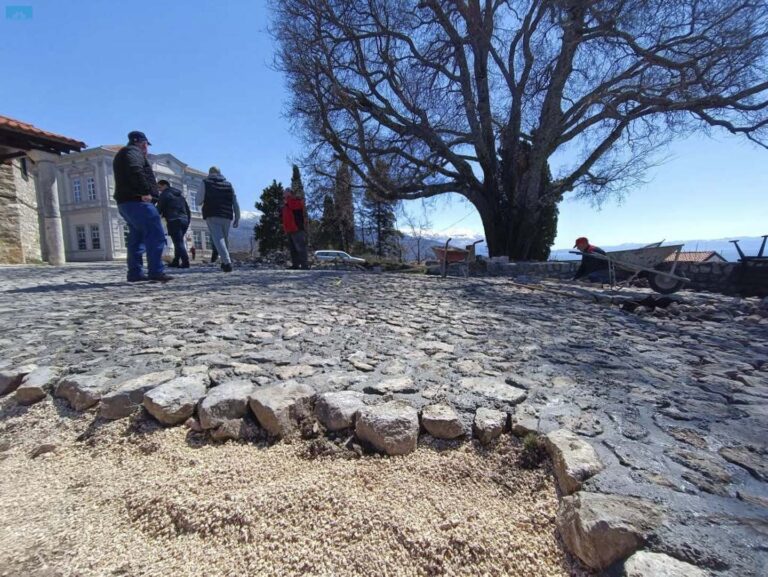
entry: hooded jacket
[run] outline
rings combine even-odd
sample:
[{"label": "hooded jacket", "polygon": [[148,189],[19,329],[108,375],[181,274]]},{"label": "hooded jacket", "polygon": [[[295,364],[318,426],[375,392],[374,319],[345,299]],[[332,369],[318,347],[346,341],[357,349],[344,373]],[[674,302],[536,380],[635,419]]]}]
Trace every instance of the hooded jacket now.
[{"label": "hooded jacket", "polygon": [[216,174],[210,174],[203,182],[204,190],[202,201],[202,212],[203,218],[219,217],[238,222],[240,218],[240,211],[233,186],[222,175]]},{"label": "hooded jacket", "polygon": [[159,213],[168,221],[184,219],[191,222],[191,214],[189,206],[181,191],[173,187],[168,186],[160,195],[157,207]]}]

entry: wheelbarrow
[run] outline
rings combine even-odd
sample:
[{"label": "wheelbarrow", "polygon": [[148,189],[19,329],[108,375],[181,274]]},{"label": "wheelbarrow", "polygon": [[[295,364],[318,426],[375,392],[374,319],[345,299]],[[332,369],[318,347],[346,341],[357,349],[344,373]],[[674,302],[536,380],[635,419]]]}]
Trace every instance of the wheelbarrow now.
[{"label": "wheelbarrow", "polygon": [[[590,257],[607,261],[610,284],[612,288],[617,285],[617,279],[616,270],[627,271],[632,275],[620,281],[628,284],[637,278],[647,278],[650,287],[655,291],[661,294],[672,294],[681,289],[690,280],[675,273],[676,268],[681,250],[684,245],[678,245],[660,246],[661,243],[655,243],[641,248],[607,252],[605,256],[598,253],[589,253]],[[671,262],[666,259],[674,253],[675,257]],[[582,251],[570,251],[575,254],[583,255]]]},{"label": "wheelbarrow", "polygon": [[458,248],[449,246],[451,239],[450,237],[446,242],[444,247],[431,247],[440,265],[441,276],[446,277],[449,267],[454,266],[458,266],[462,268],[465,279],[469,274],[469,264],[474,261],[475,255],[475,245],[484,242],[483,239],[476,241],[465,249]]}]

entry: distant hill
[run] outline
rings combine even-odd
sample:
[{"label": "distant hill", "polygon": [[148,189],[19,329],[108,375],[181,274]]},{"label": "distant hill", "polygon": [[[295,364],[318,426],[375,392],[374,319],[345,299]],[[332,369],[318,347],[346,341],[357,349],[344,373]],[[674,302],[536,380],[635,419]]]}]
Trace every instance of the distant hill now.
[{"label": "distant hill", "polygon": [[[735,237],[733,238],[698,240],[686,240],[680,241],[674,240],[664,241],[664,245],[684,244],[683,251],[716,251],[725,259],[730,262],[735,262],[740,258],[733,244],[728,241],[737,239],[741,248],[746,256],[756,256],[762,242],[762,237]],[[570,254],[570,248],[552,250],[549,260],[571,260],[580,259],[578,255]],[[600,246],[604,250],[609,251],[639,248],[650,243],[625,243],[620,245]],[[767,242],[765,256],[768,256],[768,244]]]}]

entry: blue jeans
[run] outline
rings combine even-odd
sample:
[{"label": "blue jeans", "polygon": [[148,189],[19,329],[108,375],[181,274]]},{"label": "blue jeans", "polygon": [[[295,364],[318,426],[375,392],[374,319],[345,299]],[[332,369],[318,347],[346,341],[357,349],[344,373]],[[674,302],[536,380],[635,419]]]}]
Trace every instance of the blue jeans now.
[{"label": "blue jeans", "polygon": [[118,211],[128,225],[129,232],[127,242],[127,256],[128,280],[136,280],[143,277],[143,254],[146,248],[149,277],[156,278],[164,275],[164,265],[162,259],[162,253],[165,246],[165,234],[159,213],[153,204],[146,202],[134,201],[118,204]]},{"label": "blue jeans", "polygon": [[177,266],[180,262],[182,266],[189,266],[189,258],[184,241],[184,236],[189,226],[189,221],[186,219],[175,219],[167,221],[167,230],[174,246],[174,252],[173,263]]},{"label": "blue jeans", "polygon": [[227,247],[229,229],[232,221],[222,217],[210,217],[205,220],[211,236],[213,244],[221,258],[223,264],[231,264],[231,258]]}]

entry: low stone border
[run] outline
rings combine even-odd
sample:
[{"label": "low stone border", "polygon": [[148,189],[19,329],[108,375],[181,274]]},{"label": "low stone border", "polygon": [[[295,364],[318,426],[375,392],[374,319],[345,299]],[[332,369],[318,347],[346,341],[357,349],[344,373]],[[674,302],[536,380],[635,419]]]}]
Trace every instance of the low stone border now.
[{"label": "low stone border", "polygon": [[[318,431],[317,422],[326,431],[352,430],[358,439],[377,451],[389,455],[405,455],[416,449],[422,430],[438,440],[473,436],[487,446],[507,431],[522,436],[531,432],[531,416],[517,411],[511,415],[491,408],[477,408],[471,431],[466,430],[455,410],[447,404],[427,405],[420,413],[405,401],[393,400],[374,405],[365,405],[362,393],[351,391],[318,393],[311,386],[291,380],[260,388],[247,379],[231,380],[212,386],[207,366],[183,367],[180,375],[168,370],[143,375],[119,382],[104,375],[63,375],[60,368],[25,365],[0,371],[0,396],[12,393],[21,405],[42,401],[49,394],[66,399],[72,408],[81,411],[95,407],[99,417],[111,420],[128,417],[144,407],[151,416],[165,426],[185,425],[196,431],[207,431],[215,441],[246,440],[255,436],[253,418],[275,440],[298,435],[309,423]],[[601,571],[623,562],[623,576],[628,577],[707,577],[704,570],[666,555],[642,550],[654,532],[665,521],[665,512],[659,505],[644,499],[584,491],[582,484],[604,468],[593,447],[581,437],[566,429],[557,429],[543,436],[541,444],[551,458],[560,498],[556,526],[568,551],[591,569]]]}]

